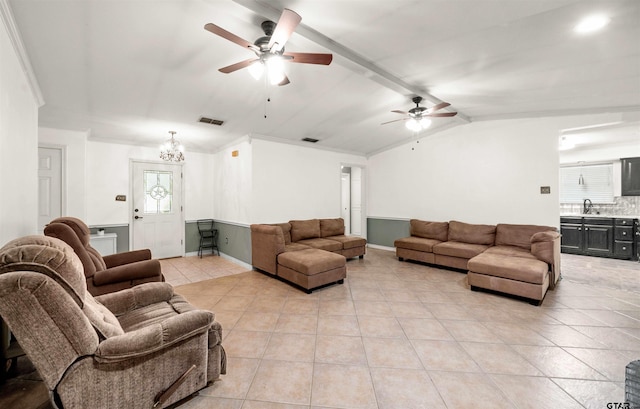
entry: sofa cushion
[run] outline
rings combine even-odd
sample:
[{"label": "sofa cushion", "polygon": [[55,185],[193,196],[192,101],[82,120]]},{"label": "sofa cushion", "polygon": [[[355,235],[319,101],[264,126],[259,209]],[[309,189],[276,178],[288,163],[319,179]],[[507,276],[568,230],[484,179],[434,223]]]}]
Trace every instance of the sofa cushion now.
[{"label": "sofa cushion", "polygon": [[285,247],[284,251],[286,252],[289,251],[296,251],[313,248],[309,246],[299,243],[289,243],[291,244],[286,244]]},{"label": "sofa cushion", "polygon": [[320,237],[320,221],[317,219],[311,219],[309,220],[293,220],[289,222],[291,226],[291,242],[297,242],[301,240]]},{"label": "sofa cushion", "polygon": [[307,249],[302,251],[287,252],[279,254],[277,258],[278,264],[306,275],[313,275],[345,266],[346,260],[342,255],[316,249]]},{"label": "sofa cushion", "polygon": [[429,252],[433,252],[433,246],[443,242],[438,240],[418,237],[410,236],[412,237],[408,237],[395,240],[394,245],[395,247],[418,251]]},{"label": "sofa cushion", "polygon": [[548,273],[548,266],[545,262],[535,259],[530,259],[519,257],[509,257],[485,252],[469,260],[468,265],[468,269],[473,272],[508,279],[535,284],[541,285],[545,282],[545,278]]},{"label": "sofa cushion", "polygon": [[496,228],[495,245],[503,245],[520,247],[529,250],[531,247],[531,238],[536,233],[546,231],[556,231],[555,227],[531,225],[503,224],[498,224]]},{"label": "sofa cushion", "polygon": [[410,219],[410,235],[413,236],[441,241],[446,241],[448,238],[448,222],[436,222],[424,221],[416,219]]},{"label": "sofa cushion", "polygon": [[275,223],[277,224],[272,224],[273,226],[277,226],[281,228],[283,233],[285,244],[289,244],[292,242],[291,237],[291,224],[289,223]]},{"label": "sofa cushion", "polygon": [[334,219],[320,219],[320,237],[336,236],[340,235],[344,235],[345,231],[344,220],[341,218],[336,218]]},{"label": "sofa cushion", "polygon": [[297,244],[300,244],[312,247],[313,248],[320,249],[332,252],[337,252],[343,249],[342,243],[337,241],[323,238],[312,238],[298,241]]},{"label": "sofa cushion", "polygon": [[499,255],[507,257],[519,257],[531,259],[537,259],[531,252],[520,247],[514,246],[506,246],[502,245],[500,246],[493,246],[487,249],[485,252],[490,254]]},{"label": "sofa cushion", "polygon": [[366,239],[357,236],[335,235],[334,236],[326,237],[326,239],[336,241],[341,243],[343,249],[348,249],[353,248],[362,247],[366,245]]},{"label": "sofa cushion", "polygon": [[496,226],[492,225],[474,224],[470,224],[457,221],[449,221],[448,240],[464,243],[487,245],[493,245],[495,241]]},{"label": "sofa cushion", "polygon": [[433,253],[443,255],[461,258],[469,259],[476,256],[489,248],[491,246],[480,244],[476,244],[464,242],[448,241],[437,244],[433,247]]}]

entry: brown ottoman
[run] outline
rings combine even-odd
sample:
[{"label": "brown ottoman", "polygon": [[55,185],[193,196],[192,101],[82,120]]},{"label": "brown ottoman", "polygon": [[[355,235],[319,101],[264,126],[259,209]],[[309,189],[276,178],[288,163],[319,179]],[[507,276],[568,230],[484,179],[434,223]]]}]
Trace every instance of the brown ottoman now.
[{"label": "brown ottoman", "polygon": [[306,250],[293,251],[281,253],[277,257],[277,275],[283,279],[303,288],[307,293],[311,293],[313,289],[333,283],[337,282],[341,284],[346,276],[346,258],[341,255],[323,250],[317,249],[304,249]]}]

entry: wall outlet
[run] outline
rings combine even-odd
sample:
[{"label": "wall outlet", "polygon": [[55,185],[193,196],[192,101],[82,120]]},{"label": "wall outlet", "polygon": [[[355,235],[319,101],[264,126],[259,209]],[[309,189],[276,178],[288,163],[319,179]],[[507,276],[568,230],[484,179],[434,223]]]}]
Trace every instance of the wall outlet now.
[{"label": "wall outlet", "polygon": [[229,244],[229,240],[228,237],[225,237],[225,244]]},{"label": "wall outlet", "polygon": [[540,193],[543,194],[549,194],[551,193],[550,186],[541,186],[540,189]]}]

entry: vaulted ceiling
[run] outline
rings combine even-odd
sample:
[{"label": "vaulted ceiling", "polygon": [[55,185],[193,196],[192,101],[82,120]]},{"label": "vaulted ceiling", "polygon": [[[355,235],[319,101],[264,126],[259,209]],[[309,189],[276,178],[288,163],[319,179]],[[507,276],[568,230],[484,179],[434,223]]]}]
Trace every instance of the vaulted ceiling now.
[{"label": "vaulted ceiling", "polygon": [[[445,110],[460,112],[454,118],[436,118],[424,135],[472,121],[539,116],[621,112],[637,124],[640,107],[640,2],[636,0],[267,0],[46,0],[8,0],[45,102],[39,113],[40,126],[89,131],[90,139],[156,146],[169,136],[167,131],[175,131],[187,150],[213,152],[247,134],[295,143],[306,137],[320,139],[316,146],[367,155],[406,141],[413,136],[400,122],[381,124],[401,117],[389,111],[412,109],[411,96],[422,95],[426,107],[444,100],[452,105]],[[260,24],[264,20],[276,21],[285,7],[300,13],[303,20],[285,46],[287,51],[334,53],[332,65],[287,64],[286,71],[292,83],[278,88],[253,79],[245,69],[227,75],[217,69],[254,56],[251,52],[203,29],[209,21],[251,42],[263,35]],[[603,30],[585,36],[572,30],[582,18],[603,12],[611,21]],[[222,126],[199,123],[202,116],[225,121]]]}]

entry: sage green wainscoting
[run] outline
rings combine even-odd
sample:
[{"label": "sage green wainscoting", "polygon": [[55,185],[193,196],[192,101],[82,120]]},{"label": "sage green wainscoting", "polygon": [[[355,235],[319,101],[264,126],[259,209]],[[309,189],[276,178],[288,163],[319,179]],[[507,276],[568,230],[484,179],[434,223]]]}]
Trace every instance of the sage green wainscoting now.
[{"label": "sage green wainscoting", "polygon": [[408,219],[399,219],[383,218],[367,217],[367,242],[370,244],[388,247],[394,247],[394,241],[399,238],[408,237],[410,234],[410,224]]},{"label": "sage green wainscoting", "polygon": [[90,230],[91,234],[97,234],[98,229],[104,229],[106,234],[111,233],[117,234],[116,247],[117,253],[120,253],[129,251],[129,225],[128,224],[124,225],[109,225],[99,226],[101,225],[90,226]]},{"label": "sage green wainscoting", "polygon": [[[251,239],[250,228],[248,225],[244,225],[216,220],[214,228],[218,230],[218,247],[220,252],[251,265]],[[194,220],[185,222],[185,253],[197,252],[199,247],[199,235],[197,227],[197,221]]]}]

